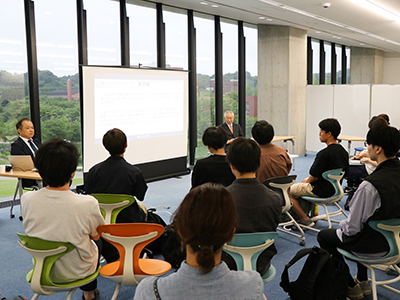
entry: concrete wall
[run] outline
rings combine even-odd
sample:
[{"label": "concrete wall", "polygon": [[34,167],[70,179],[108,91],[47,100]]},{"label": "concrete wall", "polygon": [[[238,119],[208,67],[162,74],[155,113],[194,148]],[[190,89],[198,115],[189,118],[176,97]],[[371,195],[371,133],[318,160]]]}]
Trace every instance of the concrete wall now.
[{"label": "concrete wall", "polygon": [[400,54],[396,53],[386,53],[385,51],[383,59],[383,83],[386,84],[400,84]]},{"label": "concrete wall", "polygon": [[306,31],[286,26],[258,25],[258,120],[264,119],[271,123],[274,127],[276,135],[296,135],[296,143],[295,152],[301,154],[305,152],[305,140],[306,92],[306,52],[307,38]]},{"label": "concrete wall", "polygon": [[364,48],[356,47],[351,47],[350,72],[350,84],[383,84],[383,56],[384,52],[380,50]]}]

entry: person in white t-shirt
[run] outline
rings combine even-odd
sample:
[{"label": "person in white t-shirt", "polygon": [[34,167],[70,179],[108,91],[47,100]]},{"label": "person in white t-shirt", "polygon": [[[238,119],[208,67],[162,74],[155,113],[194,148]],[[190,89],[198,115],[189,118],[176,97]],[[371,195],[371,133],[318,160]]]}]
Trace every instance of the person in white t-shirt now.
[{"label": "person in white t-shirt", "polygon": [[[23,217],[23,225],[27,235],[47,240],[73,243],[76,248],[56,261],[50,272],[50,278],[55,282],[68,282],[87,277],[95,272],[98,266],[99,255],[101,248],[101,243],[95,245],[91,240],[98,240],[97,228],[104,223],[97,200],[91,196],[76,194],[69,189],[70,181],[74,176],[78,161],[79,154],[76,147],[71,143],[61,139],[54,139],[44,144],[37,152],[35,160],[35,165],[41,176],[48,186],[37,191],[25,193],[22,197],[21,213]],[[85,300],[97,299],[99,295],[96,280],[80,288]]]}]

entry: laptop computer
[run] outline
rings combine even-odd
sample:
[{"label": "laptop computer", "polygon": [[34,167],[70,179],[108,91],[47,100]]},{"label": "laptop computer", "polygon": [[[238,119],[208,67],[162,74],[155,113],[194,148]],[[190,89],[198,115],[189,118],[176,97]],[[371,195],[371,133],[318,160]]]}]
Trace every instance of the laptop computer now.
[{"label": "laptop computer", "polygon": [[8,156],[8,160],[9,160],[12,166],[12,169],[16,171],[26,171],[33,170],[35,167],[32,159],[30,155],[12,155]]}]

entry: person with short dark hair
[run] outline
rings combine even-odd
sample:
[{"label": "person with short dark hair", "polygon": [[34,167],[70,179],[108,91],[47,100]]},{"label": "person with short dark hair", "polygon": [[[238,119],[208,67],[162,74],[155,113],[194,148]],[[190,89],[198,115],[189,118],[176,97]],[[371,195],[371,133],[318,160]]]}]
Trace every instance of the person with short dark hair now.
[{"label": "person with short dark hair", "polygon": [[[34,137],[35,133],[34,126],[32,122],[27,118],[21,118],[16,124],[16,128],[19,134],[19,136],[16,141],[11,144],[11,148],[10,155],[30,155],[33,161],[34,160],[37,150],[41,147],[41,143],[38,139]],[[36,180],[26,179],[22,179],[22,186],[25,187],[38,186]]]},{"label": "person with short dark hair", "polygon": [[196,187],[188,193],[174,214],[173,223],[180,237],[182,248],[186,249],[186,261],[182,262],[181,267],[173,274],[157,279],[157,277],[149,277],[141,281],[136,289],[134,300],[150,300],[157,299],[154,290],[155,283],[159,293],[163,300],[196,299],[207,299],[211,300],[222,299],[263,299],[263,283],[259,274],[253,271],[230,271],[225,263],[221,259],[223,245],[231,240],[235,232],[238,215],[234,199],[229,191],[221,185],[207,183]]},{"label": "person with short dark hair", "polygon": [[194,167],[192,175],[192,188],[207,182],[218,183],[222,184],[224,186],[229,186],[235,179],[235,178],[226,159],[226,155],[224,150],[224,146],[228,139],[228,134],[223,128],[214,126],[206,129],[203,134],[202,139],[204,145],[207,146],[212,155],[206,158],[197,161]]},{"label": "person with short dark hair", "polygon": [[307,226],[312,226],[315,224],[302,209],[299,201],[306,201],[299,198],[303,196],[319,197],[323,197],[323,198],[332,196],[335,192],[333,185],[322,177],[322,174],[327,171],[340,168],[345,171],[345,178],[347,174],[349,165],[349,157],[347,151],[337,142],[337,138],[341,131],[341,127],[338,121],[332,117],[321,121],[318,125],[320,129],[319,136],[320,141],[328,146],[327,147],[318,152],[314,161],[309,171],[310,175],[300,183],[297,183],[291,186],[290,191],[290,197],[293,204],[292,209],[299,217],[298,223]]},{"label": "person with short dark hair", "polygon": [[[317,238],[321,247],[340,260],[344,261],[343,256],[337,251],[337,247],[347,250],[360,257],[373,258],[378,258],[386,255],[389,250],[389,246],[384,236],[370,227],[368,223],[371,220],[386,220],[394,218],[400,218],[400,203],[398,200],[400,193],[400,162],[395,156],[400,148],[400,134],[397,128],[389,126],[380,126],[370,129],[367,135],[368,150],[370,158],[378,162],[378,166],[360,185],[354,195],[350,204],[348,217],[340,222],[338,229],[324,229],[319,233]],[[348,278],[348,292],[347,296],[351,299],[360,299],[367,295],[371,294],[371,289],[367,274],[367,268],[361,264],[357,262],[358,270],[357,274],[353,279],[349,273]]]},{"label": "person with short dark hair", "polygon": [[231,111],[227,111],[224,113],[224,117],[225,123],[224,123],[218,126],[222,128],[228,133],[228,139],[225,146],[225,152],[227,152],[229,148],[230,143],[232,143],[236,138],[244,136],[243,131],[240,125],[241,124],[234,123],[234,113]]},{"label": "person with short dark hair", "polygon": [[[228,188],[234,197],[238,209],[239,219],[236,231],[238,233],[249,233],[275,231],[279,223],[282,207],[282,199],[277,193],[269,189],[258,181],[256,177],[256,172],[260,164],[260,158],[261,150],[257,143],[253,140],[240,137],[231,143],[230,148],[227,154],[227,159],[231,166],[232,171],[236,179]],[[262,252],[257,261],[257,270],[262,276],[266,273],[270,266],[270,261],[277,251],[274,244]],[[223,259],[231,269],[236,269],[236,265],[233,259],[229,255],[224,254]]]},{"label": "person with short dark hair", "polygon": [[[78,161],[79,153],[74,145],[62,139],[53,139],[43,145],[36,154],[35,165],[42,178],[47,182],[48,186],[37,191],[25,193],[21,199],[21,214],[23,218],[23,225],[27,235],[47,240],[73,243],[76,248],[56,261],[50,272],[50,278],[55,282],[66,282],[84,278],[94,273],[98,266],[99,254],[101,250],[101,244],[97,244],[100,248],[93,245],[92,240],[98,240],[97,227],[104,224],[104,220],[100,212],[98,201],[91,196],[74,194],[69,188],[70,181],[74,176]],[[97,284],[96,280],[81,287],[85,300],[97,299],[98,295]]]},{"label": "person with short dark hair", "polygon": [[257,179],[262,183],[267,179],[275,177],[287,176],[291,170],[292,164],[291,160],[285,149],[271,143],[274,136],[274,129],[271,124],[264,120],[260,120],[255,123],[252,129],[252,135],[255,141],[259,144],[261,151],[260,167],[257,169],[256,174]]}]

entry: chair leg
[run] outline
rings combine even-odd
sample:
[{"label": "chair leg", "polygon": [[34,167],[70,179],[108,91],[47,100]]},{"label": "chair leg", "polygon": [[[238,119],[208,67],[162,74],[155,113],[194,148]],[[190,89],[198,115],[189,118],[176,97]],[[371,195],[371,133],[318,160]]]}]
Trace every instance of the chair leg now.
[{"label": "chair leg", "polygon": [[17,193],[18,195],[19,185],[19,181],[18,181],[16,189],[14,195],[11,206],[10,211],[10,218],[14,218],[15,215],[13,213],[14,204],[16,199]]},{"label": "chair leg", "polygon": [[78,288],[75,288],[73,289],[68,292],[66,300],[70,300],[72,295],[77,289]]},{"label": "chair leg", "polygon": [[122,283],[118,282],[113,295],[111,299],[112,300],[116,300],[116,299],[118,295],[120,290],[121,284]]},{"label": "chair leg", "polygon": [[39,294],[35,293],[33,297],[32,296],[31,300],[36,300],[39,296]]},{"label": "chair leg", "polygon": [[265,294],[263,294],[263,299],[266,300],[267,300],[267,296],[266,298]]},{"label": "chair leg", "polygon": [[347,213],[343,210],[337,202],[335,202],[335,204],[340,211],[344,214],[346,218],[348,217]]}]

